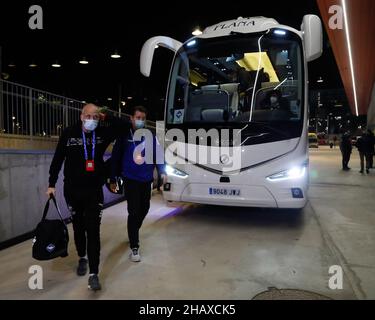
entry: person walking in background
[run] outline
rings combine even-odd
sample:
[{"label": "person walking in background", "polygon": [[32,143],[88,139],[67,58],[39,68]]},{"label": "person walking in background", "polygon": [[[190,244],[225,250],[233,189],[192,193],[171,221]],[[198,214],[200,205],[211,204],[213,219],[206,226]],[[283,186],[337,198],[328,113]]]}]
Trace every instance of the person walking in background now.
[{"label": "person walking in background", "polygon": [[373,160],[375,153],[375,137],[373,131],[371,131],[370,128],[367,132],[369,139],[369,168],[372,169],[373,169]]},{"label": "person walking in background", "polygon": [[342,170],[347,171],[351,170],[348,165],[349,163],[352,151],[352,145],[349,133],[345,133],[342,137],[341,143],[340,144],[340,148],[342,155]]},{"label": "person walking in background", "polygon": [[366,132],[367,133],[363,133],[361,137],[357,139],[356,146],[359,152],[361,169],[360,172],[362,174],[364,173],[365,165],[365,161],[366,163],[366,173],[368,174],[370,173],[371,163],[371,159],[373,154],[374,148],[374,144],[373,139],[370,133]]},{"label": "person walking in background", "polygon": [[335,135],[333,138],[333,147],[335,150],[337,141],[337,136]]}]

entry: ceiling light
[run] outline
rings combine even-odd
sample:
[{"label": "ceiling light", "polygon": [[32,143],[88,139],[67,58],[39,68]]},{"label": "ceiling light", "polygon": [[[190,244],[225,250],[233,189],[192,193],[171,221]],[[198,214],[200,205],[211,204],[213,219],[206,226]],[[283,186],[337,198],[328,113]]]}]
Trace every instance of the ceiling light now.
[{"label": "ceiling light", "polygon": [[357,96],[356,80],[355,76],[353,60],[351,43],[350,36],[348,20],[347,8],[346,4],[346,0],[342,0],[344,14],[345,20],[345,27],[347,42],[349,54],[349,59],[351,71],[353,86],[354,98],[356,113],[357,116],[359,116],[359,110]]},{"label": "ceiling light", "polygon": [[201,35],[203,33],[198,26],[192,33],[192,35],[197,36]]},{"label": "ceiling light", "polygon": [[58,63],[58,61],[57,61],[55,62],[51,65],[51,66],[55,68],[60,68],[61,66],[62,65]]},{"label": "ceiling light", "polygon": [[195,41],[197,40],[193,40],[187,43],[188,48],[189,47],[195,46],[197,42]]},{"label": "ceiling light", "polygon": [[78,62],[81,64],[88,64],[89,63],[85,57],[84,57]]},{"label": "ceiling light", "polygon": [[283,36],[286,35],[286,31],[282,30],[276,30],[275,29],[274,34]]},{"label": "ceiling light", "polygon": [[117,51],[116,49],[115,51],[112,55],[111,53],[111,58],[117,59],[122,57],[121,56]]}]

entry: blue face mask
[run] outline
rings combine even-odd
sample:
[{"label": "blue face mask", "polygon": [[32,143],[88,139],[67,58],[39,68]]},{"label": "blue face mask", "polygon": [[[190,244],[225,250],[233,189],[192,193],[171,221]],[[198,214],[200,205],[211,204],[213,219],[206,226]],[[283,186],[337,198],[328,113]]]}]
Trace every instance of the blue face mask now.
[{"label": "blue face mask", "polygon": [[135,127],[136,129],[140,129],[144,128],[145,124],[145,121],[143,120],[135,120]]},{"label": "blue face mask", "polygon": [[84,120],[83,125],[85,129],[89,131],[93,131],[97,128],[98,124],[98,120],[88,119],[89,120]]}]

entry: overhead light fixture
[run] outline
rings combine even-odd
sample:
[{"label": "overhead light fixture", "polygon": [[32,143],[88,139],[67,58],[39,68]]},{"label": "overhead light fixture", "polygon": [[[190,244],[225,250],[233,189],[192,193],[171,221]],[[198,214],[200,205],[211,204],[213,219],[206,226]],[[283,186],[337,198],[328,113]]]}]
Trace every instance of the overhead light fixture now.
[{"label": "overhead light fixture", "polygon": [[10,62],[8,65],[8,67],[16,67],[16,66],[14,62]]},{"label": "overhead light fixture", "polygon": [[203,33],[198,26],[192,33],[192,35],[197,36],[201,35]]},{"label": "overhead light fixture", "polygon": [[116,49],[112,55],[111,53],[111,58],[117,59],[122,57],[121,56]]},{"label": "overhead light fixture", "polygon": [[197,42],[196,40],[193,40],[187,43],[188,48],[189,47],[195,46]]},{"label": "overhead light fixture", "polygon": [[34,68],[38,66],[36,63],[33,62],[29,64],[30,69],[31,68]]},{"label": "overhead light fixture", "polygon": [[107,99],[108,101],[112,101],[113,99],[109,97]]},{"label": "overhead light fixture", "polygon": [[78,62],[81,64],[87,64],[90,62],[84,57]]},{"label": "overhead light fixture", "polygon": [[321,76],[317,81],[317,83],[323,83],[324,81]]},{"label": "overhead light fixture", "polygon": [[58,61],[57,61],[55,62],[51,65],[51,66],[55,68],[60,68],[61,66],[62,65],[58,63]]},{"label": "overhead light fixture", "polygon": [[342,0],[344,14],[345,22],[345,27],[347,42],[349,55],[349,59],[351,71],[353,86],[354,99],[356,112],[356,115],[359,116],[359,111],[357,95],[356,81],[354,67],[352,51],[350,35],[349,28],[348,18],[346,0]]},{"label": "overhead light fixture", "polygon": [[126,98],[129,100],[132,100],[134,98],[130,96]]},{"label": "overhead light fixture", "polygon": [[276,30],[275,29],[274,34],[283,36],[286,35],[286,31],[282,30]]}]

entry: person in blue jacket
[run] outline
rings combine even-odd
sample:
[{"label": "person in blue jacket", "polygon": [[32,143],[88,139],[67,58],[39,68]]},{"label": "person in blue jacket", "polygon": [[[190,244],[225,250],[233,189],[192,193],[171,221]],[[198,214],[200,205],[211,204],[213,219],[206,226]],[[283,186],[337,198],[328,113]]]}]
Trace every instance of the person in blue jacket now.
[{"label": "person in blue jacket", "polygon": [[[145,128],[147,110],[142,106],[138,106],[133,109],[131,117],[131,127],[126,135],[117,139],[112,151],[111,164],[111,182],[110,187],[113,192],[116,192],[116,177],[122,177],[124,181],[125,194],[128,205],[128,215],[127,228],[131,251],[130,256],[131,261],[136,262],[141,262],[139,238],[139,231],[150,207],[150,203],[152,183],[154,179],[154,170],[156,165],[164,182],[166,178],[164,164],[156,163],[160,162],[160,155],[163,155],[163,151],[155,135],[149,131],[147,135],[141,137],[141,139],[135,139],[136,130]],[[152,151],[152,159],[150,160],[147,153]],[[156,161],[157,157],[159,161]]]}]

